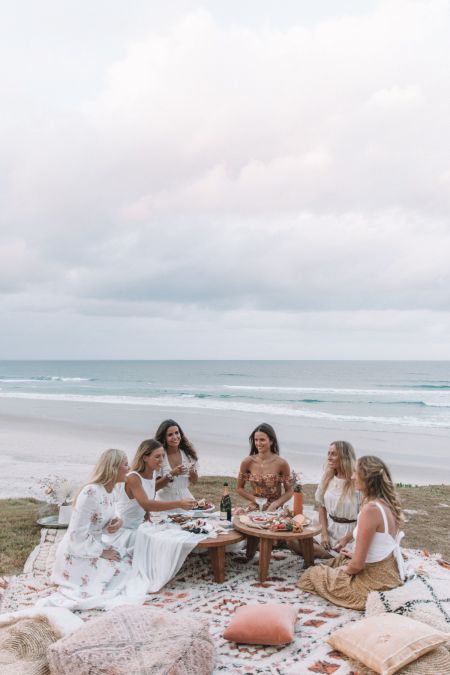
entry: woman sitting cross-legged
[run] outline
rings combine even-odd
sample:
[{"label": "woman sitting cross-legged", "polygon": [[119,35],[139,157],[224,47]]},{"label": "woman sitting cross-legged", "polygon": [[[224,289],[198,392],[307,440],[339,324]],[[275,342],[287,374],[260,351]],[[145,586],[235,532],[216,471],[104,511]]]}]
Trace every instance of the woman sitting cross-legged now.
[{"label": "woman sitting cross-legged", "polygon": [[400,503],[389,470],[382,460],[373,456],[364,456],[358,460],[354,474],[355,488],[363,493],[363,505],[357,519],[357,526],[354,531],[355,545],[353,552],[345,548],[335,560],[306,569],[297,584],[302,590],[320,595],[336,605],[359,610],[364,610],[369,592],[377,590],[390,590],[400,585],[404,579],[404,565],[399,545],[404,533],[399,531],[401,519]]},{"label": "woman sitting cross-legged", "polygon": [[162,465],[164,457],[164,451],[160,442],[154,439],[144,440],[139,446],[132,463],[131,470],[127,475],[126,482],[119,487],[117,511],[123,522],[122,528],[114,535],[106,535],[105,539],[110,545],[128,548],[134,545],[137,527],[147,519],[151,519],[151,512],[165,512],[175,509],[189,510],[194,508],[195,502],[194,498],[178,499],[171,501],[162,501],[155,499],[155,488],[156,476]]},{"label": "woman sitting cross-legged", "polygon": [[118,597],[124,595],[131,568],[131,557],[127,551],[121,551],[103,542],[102,537],[105,532],[113,533],[119,530],[122,524],[116,513],[116,493],[114,488],[117,483],[123,482],[129,469],[126,454],[120,450],[111,449],[104,452],[99,459],[90,482],[81,489],[76,499],[68,530],[58,546],[55,563],[51,579],[58,587],[58,593],[38,601],[38,605],[55,605],[75,609],[107,608],[117,603]]}]

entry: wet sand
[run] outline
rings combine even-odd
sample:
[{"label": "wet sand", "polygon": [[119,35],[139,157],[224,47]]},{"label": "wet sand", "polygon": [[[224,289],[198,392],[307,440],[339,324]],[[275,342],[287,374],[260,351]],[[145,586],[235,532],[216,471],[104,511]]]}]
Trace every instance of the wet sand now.
[{"label": "wet sand", "polygon": [[282,454],[293,468],[302,472],[305,482],[318,482],[328,445],[332,440],[343,439],[352,442],[358,455],[373,454],[380,456],[389,464],[396,482],[422,484],[450,484],[450,469],[446,459],[450,445],[449,433],[419,429],[413,432],[395,428],[390,429],[337,427],[317,421],[292,419],[283,417],[262,420],[249,413],[196,410],[171,411],[163,409],[100,404],[28,401],[25,415],[23,404],[19,410],[16,401],[2,400],[0,416],[0,446],[3,470],[0,476],[0,498],[30,495],[29,487],[39,478],[52,473],[76,480],[85,481],[97,457],[105,448],[118,447],[127,451],[130,460],[141,440],[153,436],[160,421],[173,415],[196,446],[200,457],[200,472],[205,475],[237,474],[241,460],[248,454],[248,435],[256,425],[263,421],[271,422],[277,431]]}]

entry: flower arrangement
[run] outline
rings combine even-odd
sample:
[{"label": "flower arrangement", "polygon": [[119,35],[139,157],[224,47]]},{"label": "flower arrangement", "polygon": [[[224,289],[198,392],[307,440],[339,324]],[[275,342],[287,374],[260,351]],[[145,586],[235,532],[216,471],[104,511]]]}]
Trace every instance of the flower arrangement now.
[{"label": "flower arrangement", "polygon": [[301,479],[301,474],[296,472],[294,469],[291,473],[291,477],[290,481],[293,487],[294,492],[300,493],[303,492],[302,484]]},{"label": "flower arrangement", "polygon": [[44,499],[47,503],[54,504],[61,506],[71,504],[80,486],[76,482],[68,480],[57,475],[51,474],[37,481],[37,490],[38,494],[33,495]]}]

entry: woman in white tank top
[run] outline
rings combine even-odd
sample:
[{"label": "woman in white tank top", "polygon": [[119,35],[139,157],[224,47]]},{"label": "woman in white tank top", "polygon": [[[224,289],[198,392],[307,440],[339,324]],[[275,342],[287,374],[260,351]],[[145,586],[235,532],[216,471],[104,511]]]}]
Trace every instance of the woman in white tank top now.
[{"label": "woman in white tank top", "polygon": [[304,572],[298,584],[301,589],[321,595],[335,604],[353,609],[364,610],[369,592],[376,590],[389,590],[400,585],[405,578],[403,560],[399,546],[404,533],[399,531],[401,519],[400,503],[389,470],[381,459],[371,456],[366,456],[359,459],[353,477],[355,481],[355,488],[363,493],[364,500],[354,532],[355,546],[353,551],[345,549],[333,562],[309,568]]},{"label": "woman in white tank top", "polygon": [[151,512],[169,511],[173,509],[192,510],[195,505],[195,499],[181,499],[170,501],[155,500],[155,491],[156,475],[160,470],[164,456],[163,446],[157,440],[151,439],[142,442],[137,451],[131,466],[132,470],[127,474],[126,482],[120,486],[117,501],[117,511],[123,522],[122,528],[114,535],[105,535],[105,541],[117,548],[128,549],[133,546],[137,528]]}]

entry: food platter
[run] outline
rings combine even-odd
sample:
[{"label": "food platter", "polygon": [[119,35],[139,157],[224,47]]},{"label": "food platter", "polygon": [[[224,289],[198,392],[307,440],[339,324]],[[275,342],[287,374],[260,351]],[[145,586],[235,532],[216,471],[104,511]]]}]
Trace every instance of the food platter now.
[{"label": "food platter", "polygon": [[196,515],[211,513],[215,511],[215,505],[211,503],[204,499],[202,499],[197,501],[197,506],[193,509],[193,513]]},{"label": "food platter", "polygon": [[268,514],[258,513],[252,513],[250,514],[239,517],[241,522],[246,525],[258,529],[262,529],[275,532],[302,532],[304,527],[306,527],[312,522],[304,516],[300,518],[297,516],[293,518],[275,513]]}]

